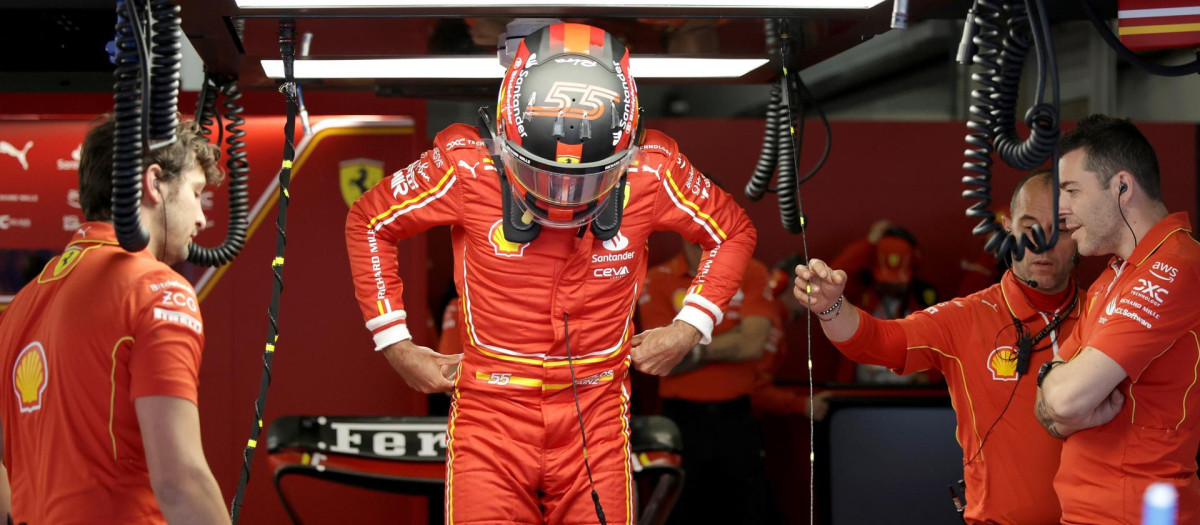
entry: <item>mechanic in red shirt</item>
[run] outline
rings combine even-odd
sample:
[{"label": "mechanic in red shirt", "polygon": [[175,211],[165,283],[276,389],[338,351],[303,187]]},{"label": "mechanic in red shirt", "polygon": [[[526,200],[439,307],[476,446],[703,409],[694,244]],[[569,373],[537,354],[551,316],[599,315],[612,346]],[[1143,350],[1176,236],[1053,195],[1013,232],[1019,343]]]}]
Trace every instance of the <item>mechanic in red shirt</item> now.
[{"label": "mechanic in red shirt", "polygon": [[[963,450],[966,509],[963,517],[968,523],[1045,524],[1058,522],[1061,510],[1052,486],[1062,442],[1040,432],[1038,421],[1030,413],[1037,392],[1033,376],[1042,364],[1060,355],[1060,334],[1067,334],[1078,318],[1082,303],[1072,275],[1075,264],[1075,242],[1063,235],[1052,249],[1040,254],[1028,252],[1006,272],[1001,282],[970,296],[947,301],[898,320],[879,320],[845,301],[842,295],[847,275],[814,258],[809,266],[797,266],[794,293],[801,304],[810,304],[828,338],[853,361],[882,365],[902,374],[933,368],[944,373],[957,417],[956,437]],[[1012,204],[1013,220],[1004,221],[1005,228],[1026,235],[1036,223],[1049,232],[1054,219],[1052,178],[1046,171],[1023,178],[1015,191]]]},{"label": "mechanic in red shirt", "polygon": [[[629,365],[655,375],[666,375],[697,343],[707,343],[736,290],[755,243],[756,231],[733,199],[694,168],[668,136],[654,131],[641,132],[636,88],[628,68],[628,50],[613,37],[600,29],[580,24],[554,24],[524,38],[501,85],[495,131],[484,118],[479,128],[456,123],[437,135],[432,150],[376,186],[354,204],[347,219],[346,236],[357,298],[376,346],[410,386],[424,393],[453,391],[447,446],[446,521],[450,523],[596,523],[601,506],[609,523],[631,523],[635,516],[629,440]],[[413,342],[406,327],[396,243],[438,225],[451,225],[456,285],[461,297],[463,354],[448,357]],[[634,336],[632,318],[645,274],[648,235],[657,230],[672,230],[704,248],[701,266],[672,324]]]},{"label": "mechanic in red shirt", "polygon": [[1196,414],[1200,412],[1200,389],[1196,388],[1200,357],[1200,325],[1196,297],[1200,290],[1200,246],[1193,237],[1187,213],[1169,214],[1163,202],[1157,156],[1149,142],[1130,121],[1094,114],[1060,140],[1060,213],[1082,256],[1113,255],[1109,265],[1085,295],[1086,309],[1060,359],[1042,365],[1036,414],[1051,435],[1066,439],[1055,485],[1063,510],[1062,523],[1139,523],[1144,490],[1155,481],[1171,482],[1178,490],[1178,523],[1196,523],[1200,518],[1200,481],[1197,477],[1196,453],[1200,442]]},{"label": "mechanic in red shirt", "polygon": [[192,285],[169,266],[186,259],[192,238],[206,222],[199,199],[206,185],[221,181],[217,148],[207,142],[193,122],[179,125],[175,142],[144,154],[140,220],[150,239],[146,249],[132,254],[119,247],[112,220],[114,120],[105,120],[91,129],[83,142],[79,174],[80,205],[87,221],[72,235],[64,250],[18,293],[0,321],[0,414],[3,418],[4,465],[0,469],[0,520],[9,509],[15,523],[50,524],[138,523],[229,523],[229,514],[203,452],[197,403],[199,376],[204,339],[203,319]]}]

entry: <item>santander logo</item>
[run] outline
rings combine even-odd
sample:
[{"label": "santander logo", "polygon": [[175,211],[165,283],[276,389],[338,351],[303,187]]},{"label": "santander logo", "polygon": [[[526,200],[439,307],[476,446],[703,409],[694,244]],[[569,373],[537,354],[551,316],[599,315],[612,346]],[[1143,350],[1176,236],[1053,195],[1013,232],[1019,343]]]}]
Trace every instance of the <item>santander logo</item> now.
[{"label": "santander logo", "polygon": [[626,249],[629,244],[628,238],[618,231],[616,235],[610,239],[603,242],[602,246],[609,251],[620,251]]}]

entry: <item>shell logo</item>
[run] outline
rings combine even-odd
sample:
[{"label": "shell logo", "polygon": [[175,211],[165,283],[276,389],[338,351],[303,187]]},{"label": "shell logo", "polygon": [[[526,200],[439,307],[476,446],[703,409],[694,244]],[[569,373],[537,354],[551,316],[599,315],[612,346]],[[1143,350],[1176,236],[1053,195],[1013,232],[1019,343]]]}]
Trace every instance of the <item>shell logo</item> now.
[{"label": "shell logo", "polygon": [[496,255],[504,257],[522,257],[525,249],[528,245],[528,243],[519,244],[508,241],[504,236],[502,226],[502,220],[498,220],[491,228],[489,234],[489,240],[494,249]]},{"label": "shell logo", "polygon": [[43,346],[38,342],[33,342],[24,348],[17,357],[13,371],[13,385],[18,397],[19,409],[21,413],[29,413],[39,410],[42,405],[42,399],[48,380],[47,360]]},{"label": "shell logo", "polygon": [[987,365],[991,373],[994,380],[1003,381],[1015,381],[1018,379],[1017,366],[1018,357],[1016,352],[1011,346],[1005,346],[994,349],[988,358]]}]

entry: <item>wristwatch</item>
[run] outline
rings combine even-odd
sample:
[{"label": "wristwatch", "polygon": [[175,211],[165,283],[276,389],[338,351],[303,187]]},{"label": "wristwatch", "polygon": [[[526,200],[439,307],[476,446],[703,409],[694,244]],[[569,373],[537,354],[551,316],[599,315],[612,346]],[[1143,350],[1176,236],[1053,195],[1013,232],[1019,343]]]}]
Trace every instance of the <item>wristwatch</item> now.
[{"label": "wristwatch", "polygon": [[1039,370],[1036,383],[1039,388],[1042,386],[1044,379],[1055,366],[1066,363],[1066,361],[1051,360],[1042,365]]}]

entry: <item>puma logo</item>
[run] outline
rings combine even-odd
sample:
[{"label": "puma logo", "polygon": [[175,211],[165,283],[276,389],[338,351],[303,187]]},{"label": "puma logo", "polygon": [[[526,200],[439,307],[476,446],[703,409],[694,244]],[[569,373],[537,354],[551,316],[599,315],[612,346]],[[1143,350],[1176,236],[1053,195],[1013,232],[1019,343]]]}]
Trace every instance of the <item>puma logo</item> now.
[{"label": "puma logo", "polygon": [[477,178],[476,169],[481,162],[477,162],[473,165],[468,164],[463,160],[459,160],[457,165],[471,172],[472,178]]},{"label": "puma logo", "polygon": [[0,153],[11,156],[17,159],[25,171],[28,171],[29,167],[26,156],[27,152],[31,149],[35,142],[32,141],[27,141],[23,149],[19,150],[7,141],[0,141]]}]

